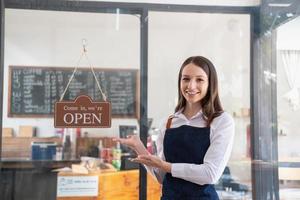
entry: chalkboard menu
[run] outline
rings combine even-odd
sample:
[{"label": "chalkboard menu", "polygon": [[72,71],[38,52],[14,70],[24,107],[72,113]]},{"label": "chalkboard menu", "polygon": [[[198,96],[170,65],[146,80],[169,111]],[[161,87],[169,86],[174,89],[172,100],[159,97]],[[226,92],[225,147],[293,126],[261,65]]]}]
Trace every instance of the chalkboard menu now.
[{"label": "chalkboard menu", "polygon": [[[51,67],[13,66],[9,66],[9,97],[8,116],[11,117],[39,117],[38,116],[49,117],[53,116],[55,102],[59,100],[73,72],[74,68]],[[112,116],[116,118],[123,117],[127,117],[136,118],[138,113],[138,70],[132,69],[106,69],[94,68],[95,73],[103,91],[105,93],[112,105]],[[74,100],[78,95],[83,94],[89,95],[94,101],[99,101],[103,100],[100,92],[90,68],[78,68],[77,72],[72,80],[66,93],[65,92],[64,100]]]}]

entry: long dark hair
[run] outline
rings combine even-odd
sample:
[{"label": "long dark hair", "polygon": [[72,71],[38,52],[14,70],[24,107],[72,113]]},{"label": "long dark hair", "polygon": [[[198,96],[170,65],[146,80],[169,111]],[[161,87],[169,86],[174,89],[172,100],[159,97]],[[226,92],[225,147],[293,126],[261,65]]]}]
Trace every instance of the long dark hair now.
[{"label": "long dark hair", "polygon": [[175,109],[175,113],[186,106],[186,100],[181,92],[181,84],[182,72],[185,66],[191,63],[199,67],[204,70],[207,75],[208,79],[208,87],[206,96],[200,101],[200,102],[205,119],[207,123],[208,128],[209,127],[214,118],[219,116],[220,115],[224,112],[222,107],[221,104],[218,92],[218,80],[216,71],[214,66],[211,61],[204,57],[200,56],[194,56],[187,58],[183,63],[179,71],[178,84],[178,103]]}]

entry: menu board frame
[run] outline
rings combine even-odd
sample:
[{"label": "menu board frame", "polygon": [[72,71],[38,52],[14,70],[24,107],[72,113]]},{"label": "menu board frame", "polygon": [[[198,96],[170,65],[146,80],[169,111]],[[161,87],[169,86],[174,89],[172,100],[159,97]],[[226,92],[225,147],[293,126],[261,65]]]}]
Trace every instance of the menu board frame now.
[{"label": "menu board frame", "polygon": [[[53,70],[51,69],[60,70],[66,70],[70,72],[73,72],[74,68],[72,67],[67,67],[45,66],[39,66],[17,65],[10,65],[9,67],[9,71],[8,94],[8,117],[29,118],[51,118],[54,116],[53,113],[36,114],[28,113],[13,113],[12,110],[12,88],[13,70],[18,69],[18,70],[22,69],[23,70],[30,69]],[[139,71],[138,69],[124,68],[94,68],[95,73],[102,71],[111,73],[128,72],[129,72],[135,75],[134,86],[134,90],[133,94],[135,99],[132,106],[134,106],[134,113],[130,114],[118,114],[112,113],[112,118],[135,118],[139,119],[139,108],[140,90],[139,77],[140,79]],[[88,67],[78,67],[77,70],[80,71],[90,71],[92,70]],[[110,101],[110,99],[108,96],[108,101]],[[74,75],[76,76],[77,71]],[[57,102],[59,99],[58,97]],[[65,84],[64,87],[66,86]]]}]

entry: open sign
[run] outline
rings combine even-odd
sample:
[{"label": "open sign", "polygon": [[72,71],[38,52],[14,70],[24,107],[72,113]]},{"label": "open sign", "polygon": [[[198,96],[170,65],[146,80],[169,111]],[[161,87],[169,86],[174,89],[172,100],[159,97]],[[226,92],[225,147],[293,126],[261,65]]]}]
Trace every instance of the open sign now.
[{"label": "open sign", "polygon": [[54,126],[57,128],[88,128],[86,127],[95,128],[107,128],[111,127],[111,104],[108,102],[93,102],[89,96],[85,95],[81,95],[76,98],[74,102],[72,101],[61,101],[55,103],[54,122]]}]

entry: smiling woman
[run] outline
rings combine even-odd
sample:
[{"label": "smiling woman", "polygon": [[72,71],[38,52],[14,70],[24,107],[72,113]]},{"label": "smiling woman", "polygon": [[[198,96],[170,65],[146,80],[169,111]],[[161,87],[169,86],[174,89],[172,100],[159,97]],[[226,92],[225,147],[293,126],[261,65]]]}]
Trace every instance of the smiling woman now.
[{"label": "smiling woman", "polygon": [[[189,58],[183,63],[181,68],[179,72],[178,85],[178,97],[179,95],[178,103],[175,109],[176,112],[184,108],[183,112],[186,116],[188,112],[193,115],[202,108],[206,117],[208,118],[207,123],[210,124],[213,118],[219,115],[223,110],[220,101],[218,93],[218,83],[217,74],[215,68],[211,62],[207,59],[201,56],[195,56]],[[213,114],[215,116],[209,116]]]},{"label": "smiling woman", "polygon": [[157,141],[158,156],[150,155],[137,136],[131,136],[127,139],[121,138],[115,140],[128,146],[136,151],[139,156],[131,161],[133,161],[144,164],[149,172],[156,176],[158,181],[163,184],[161,200],[197,199],[218,200],[219,198],[213,186],[219,179],[229,159],[233,143],[234,129],[234,122],[231,116],[223,111],[218,94],[218,85],[217,74],[213,64],[207,58],[200,56],[193,56],[185,60],[180,68],[178,80],[178,103],[173,114],[167,119],[161,128]]},{"label": "smiling woman", "polygon": [[[208,86],[208,79],[206,74],[204,70],[198,67],[194,64],[190,63],[183,69],[181,81],[181,85],[180,89],[182,94],[187,101],[191,103],[195,103],[201,100],[206,95]],[[200,104],[196,104],[196,106],[200,107]],[[195,110],[199,110],[199,108],[197,109]]]}]

